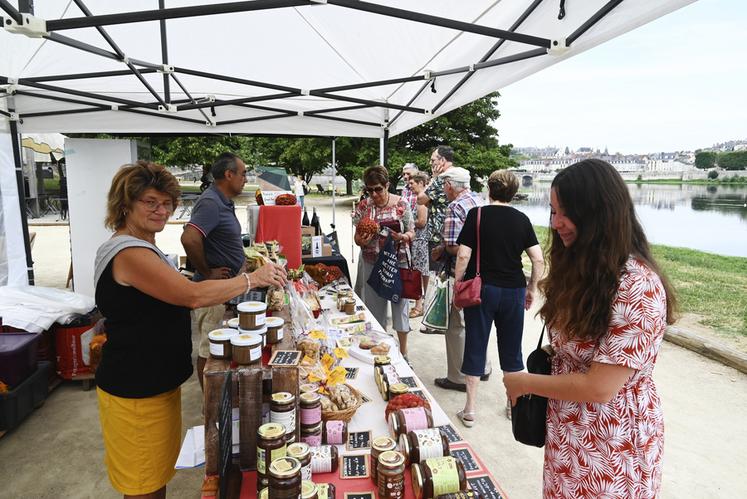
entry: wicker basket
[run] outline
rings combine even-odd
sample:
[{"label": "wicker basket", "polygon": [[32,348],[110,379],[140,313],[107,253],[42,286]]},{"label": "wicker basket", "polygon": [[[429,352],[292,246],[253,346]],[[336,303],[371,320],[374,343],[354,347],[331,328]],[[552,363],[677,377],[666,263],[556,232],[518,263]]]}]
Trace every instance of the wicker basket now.
[{"label": "wicker basket", "polygon": [[335,420],[340,420],[349,423],[355,413],[363,403],[363,396],[360,392],[350,385],[346,384],[351,393],[356,399],[355,405],[342,410],[333,411],[335,410],[322,411],[322,421]]}]

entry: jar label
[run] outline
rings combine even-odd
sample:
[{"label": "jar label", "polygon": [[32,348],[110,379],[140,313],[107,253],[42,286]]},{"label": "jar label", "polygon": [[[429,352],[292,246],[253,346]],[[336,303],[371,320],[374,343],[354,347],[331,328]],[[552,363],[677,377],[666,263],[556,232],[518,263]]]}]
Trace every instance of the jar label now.
[{"label": "jar label", "polygon": [[313,480],[312,479],[312,470],[310,462],[307,466],[302,466],[301,470],[301,474],[302,480],[309,481]]},{"label": "jar label", "polygon": [[[266,458],[267,452],[266,450],[258,446],[257,449],[257,473],[263,475],[267,474]],[[281,447],[270,451],[270,462],[278,458],[286,456],[286,451],[287,447],[284,445]]]},{"label": "jar label", "polygon": [[431,472],[433,486],[434,496],[456,492],[460,491],[460,485],[458,469],[454,458],[441,458],[439,459],[432,459],[426,462]]},{"label": "jar label", "polygon": [[261,345],[251,350],[250,351],[250,362],[254,362],[260,359],[262,354],[262,349]]},{"label": "jar label", "polygon": [[276,335],[278,341],[282,340],[283,338],[283,328],[281,327],[279,328],[278,329]]},{"label": "jar label", "polygon": [[312,458],[311,463],[312,469],[312,473],[316,474],[319,473],[327,473],[332,471],[332,460],[331,451],[329,446],[321,446],[312,449]]},{"label": "jar label", "polygon": [[440,431],[437,429],[427,429],[425,430],[415,430],[415,433],[419,449],[420,458],[420,462],[427,460],[425,459],[444,457],[442,440]]},{"label": "jar label", "polygon": [[266,322],[266,313],[264,312],[255,316],[255,325],[257,326],[261,326],[265,324]]},{"label": "jar label", "polygon": [[329,484],[325,483],[319,483],[321,484],[317,484],[317,487],[318,499],[329,499]]},{"label": "jar label", "polygon": [[419,430],[420,429],[425,429],[429,427],[425,411],[422,407],[418,407],[414,408],[408,408],[400,409],[404,417],[405,426],[407,431]]},{"label": "jar label", "polygon": [[295,410],[296,409],[284,412],[270,411],[270,418],[271,422],[276,423],[282,424],[285,428],[287,434],[295,434],[296,426],[296,417]]},{"label": "jar label", "polygon": [[378,477],[379,498],[396,499],[405,498],[405,478],[404,473],[399,473],[391,475],[383,473],[379,470]]},{"label": "jar label", "polygon": [[333,420],[331,421],[327,421],[325,425],[326,427],[326,431],[327,443],[330,444],[340,445],[346,443],[343,440],[343,431],[344,423],[341,421]]},{"label": "jar label", "polygon": [[301,414],[300,413],[301,424],[311,425],[318,424],[321,420],[321,405],[317,405],[316,407],[307,409],[302,407],[300,410]]},{"label": "jar label", "polygon": [[212,356],[217,356],[221,357],[225,355],[225,349],[223,344],[210,342],[209,347],[209,351]]},{"label": "jar label", "polygon": [[306,443],[311,447],[317,447],[321,445],[322,443],[322,438],[320,434],[316,434],[314,435],[308,435],[301,437],[301,441]]}]

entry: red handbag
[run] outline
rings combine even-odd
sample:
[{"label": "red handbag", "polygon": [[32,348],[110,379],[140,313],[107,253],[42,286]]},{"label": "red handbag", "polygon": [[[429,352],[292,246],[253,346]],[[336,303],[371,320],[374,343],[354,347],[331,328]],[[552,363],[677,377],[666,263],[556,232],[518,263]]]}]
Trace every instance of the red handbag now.
[{"label": "red handbag", "polygon": [[401,297],[406,299],[419,300],[422,296],[422,275],[420,271],[412,268],[410,257],[410,253],[408,248],[406,245],[405,250],[407,258],[408,267],[399,269],[400,278],[402,283],[402,293]]},{"label": "red handbag", "polygon": [[476,272],[476,276],[472,279],[455,282],[454,289],[454,305],[460,308],[464,308],[476,306],[481,304],[481,298],[482,282],[480,274],[480,229],[481,207],[478,207],[477,218],[477,249]]}]

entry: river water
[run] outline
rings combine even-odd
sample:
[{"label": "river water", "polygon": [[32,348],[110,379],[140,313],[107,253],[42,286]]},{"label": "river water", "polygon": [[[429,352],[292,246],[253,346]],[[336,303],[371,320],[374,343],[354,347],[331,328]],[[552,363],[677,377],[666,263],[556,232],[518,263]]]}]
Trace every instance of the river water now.
[{"label": "river water", "polygon": [[[720,185],[716,186],[694,185],[628,184],[638,216],[651,243],[688,248],[724,255],[747,257],[747,186],[735,187]],[[549,226],[549,183],[536,183],[531,186],[521,188],[520,193],[528,194],[528,200],[511,203],[518,209],[526,213],[534,224]]]}]

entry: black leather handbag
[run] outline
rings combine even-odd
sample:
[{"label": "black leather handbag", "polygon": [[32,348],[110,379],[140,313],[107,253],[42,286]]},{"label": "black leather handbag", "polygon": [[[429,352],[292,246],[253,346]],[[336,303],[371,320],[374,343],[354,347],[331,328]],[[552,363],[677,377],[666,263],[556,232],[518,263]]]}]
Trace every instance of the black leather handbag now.
[{"label": "black leather handbag", "polygon": [[[519,397],[516,404],[511,408],[512,422],[512,430],[515,440],[529,446],[543,447],[545,443],[548,399],[537,395],[529,394]],[[551,375],[551,355],[542,346],[545,330],[544,326],[536,349],[527,358],[527,369],[529,373]]]}]

